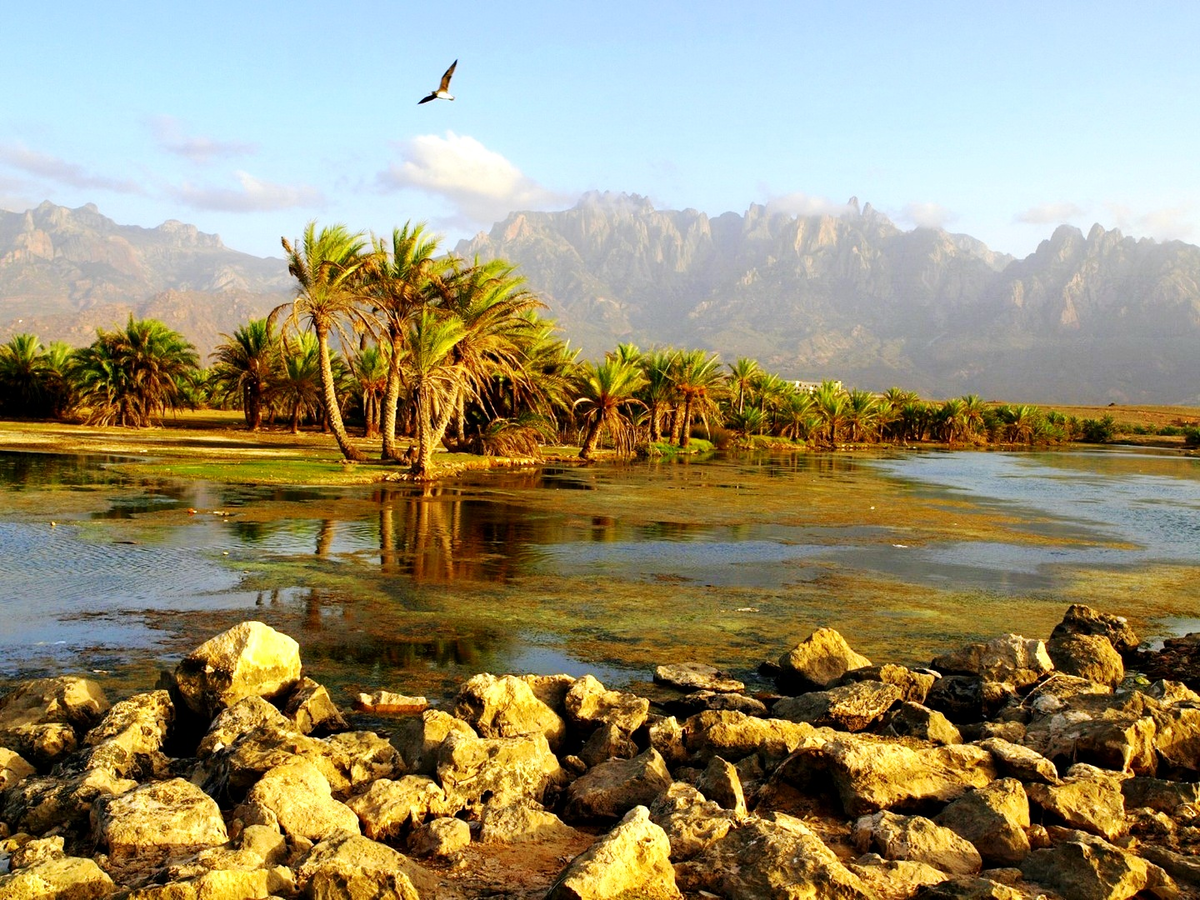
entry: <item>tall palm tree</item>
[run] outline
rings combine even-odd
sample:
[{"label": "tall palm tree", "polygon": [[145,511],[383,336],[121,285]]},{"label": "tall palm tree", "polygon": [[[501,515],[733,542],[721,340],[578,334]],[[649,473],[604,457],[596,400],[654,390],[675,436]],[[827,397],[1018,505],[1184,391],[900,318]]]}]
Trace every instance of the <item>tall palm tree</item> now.
[{"label": "tall palm tree", "polygon": [[815,411],[815,401],[811,392],[794,390],[787,395],[781,412],[783,421],[780,435],[796,440],[804,440],[814,433],[819,424],[819,418]]},{"label": "tall palm tree", "polygon": [[414,475],[422,479],[430,475],[433,450],[441,441],[454,408],[455,400],[467,377],[462,366],[454,360],[453,351],[467,332],[459,317],[441,314],[426,307],[409,324],[404,368],[415,410],[417,429],[417,454],[412,467]]},{"label": "tall palm tree", "polygon": [[96,341],[73,356],[70,371],[79,388],[79,402],[89,409],[88,422],[95,424],[146,427],[161,419],[166,413],[187,405],[187,382],[194,378],[198,370],[198,359],[192,346],[181,335],[156,320],[134,320],[131,314],[125,329],[109,332],[98,330]]},{"label": "tall palm tree", "polygon": [[848,392],[847,399],[848,412],[847,420],[850,442],[855,443],[872,440],[877,436],[880,419],[880,404],[871,392],[855,388]]},{"label": "tall palm tree", "polygon": [[13,336],[7,343],[0,347],[0,408],[5,414],[19,416],[42,416],[48,413],[50,393],[50,377],[45,352],[38,338],[34,334],[22,333]]},{"label": "tall palm tree", "polygon": [[233,336],[221,334],[225,340],[210,354],[215,364],[212,372],[213,380],[219,396],[236,396],[241,403],[247,427],[254,432],[261,429],[268,387],[280,364],[278,340],[271,323],[266,319],[254,319],[235,330]]},{"label": "tall palm tree", "polygon": [[[451,280],[445,309],[460,320],[465,331],[453,349],[453,355],[463,374],[454,399],[454,434],[459,441],[465,441],[465,415],[467,402],[486,397],[488,387],[497,379],[511,380],[525,377],[521,367],[522,348],[533,327],[527,315],[542,305],[535,295],[524,288],[524,279],[515,274],[515,267],[503,260],[495,260],[458,269]],[[496,410],[485,410],[485,417],[496,418]]]},{"label": "tall palm tree", "polygon": [[716,408],[715,402],[723,381],[719,356],[702,350],[690,350],[680,353],[674,373],[675,386],[682,400],[679,446],[684,448],[688,447],[692,417],[697,414],[704,416]]},{"label": "tall palm tree", "polygon": [[638,361],[644,377],[644,384],[641,391],[641,397],[646,407],[649,427],[648,439],[652,444],[662,440],[662,423],[665,412],[670,409],[675,397],[675,383],[672,376],[673,361],[678,351],[664,350],[652,350],[641,355]]},{"label": "tall palm tree", "polygon": [[607,429],[612,436],[619,453],[627,454],[632,452],[636,430],[631,412],[634,407],[643,405],[636,395],[644,380],[641,368],[634,363],[614,357],[608,357],[601,364],[584,363],[580,371],[577,386],[578,397],[575,406],[586,425],[586,431],[578,458],[589,460],[598,443],[602,430]]},{"label": "tall palm tree", "polygon": [[378,344],[371,343],[363,348],[349,358],[349,365],[354,383],[354,392],[360,401],[365,425],[364,437],[369,438],[379,437],[382,407],[389,380],[390,359],[391,351]]},{"label": "tall palm tree", "polygon": [[834,446],[843,439],[850,412],[847,394],[839,382],[826,380],[815,389],[812,395],[815,412],[819,420],[819,424],[816,436],[827,445]]},{"label": "tall palm tree", "polygon": [[383,325],[384,339],[389,346],[387,382],[382,408],[383,459],[396,459],[399,455],[396,443],[397,412],[402,385],[401,362],[405,351],[404,342],[409,324],[423,307],[437,303],[445,294],[444,277],[449,270],[449,260],[436,258],[439,248],[439,238],[426,232],[424,224],[407,222],[402,228],[394,229],[390,244],[381,238],[375,241],[373,258],[366,280],[366,293]]},{"label": "tall palm tree", "polygon": [[371,320],[364,306],[364,283],[371,257],[366,251],[367,242],[362,232],[350,233],[346,226],[340,224],[324,227],[318,232],[314,221],[310,221],[296,247],[285,238],[280,238],[287,257],[289,273],[298,281],[294,302],[276,308],[271,315],[272,319],[284,310],[291,310],[286,321],[288,327],[297,328],[303,323],[317,336],[323,399],[328,424],[345,459],[365,462],[366,456],[351,443],[345,428],[338,400],[329,342],[331,334],[341,334],[343,347],[353,343],[345,339],[344,323],[359,331],[370,329]]},{"label": "tall palm tree", "polygon": [[322,392],[320,354],[315,335],[307,332],[294,341],[284,342],[280,368],[269,383],[269,396],[289,414],[292,434],[298,433],[302,419],[316,416],[322,408]]},{"label": "tall palm tree", "polygon": [[734,399],[734,410],[738,413],[744,412],[745,400],[755,377],[761,370],[757,360],[743,357],[738,359],[735,363],[729,364],[728,382]]}]

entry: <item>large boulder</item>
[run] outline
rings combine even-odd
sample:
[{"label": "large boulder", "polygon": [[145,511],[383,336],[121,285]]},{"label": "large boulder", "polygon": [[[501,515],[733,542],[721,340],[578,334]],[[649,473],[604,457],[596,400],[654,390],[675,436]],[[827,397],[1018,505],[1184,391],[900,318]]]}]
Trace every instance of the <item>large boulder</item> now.
[{"label": "large boulder", "polygon": [[551,747],[556,748],[561,744],[566,728],[564,721],[555,711],[536,697],[528,683],[512,675],[498,676],[481,674],[471,678],[462,685],[454,701],[454,715],[472,726],[481,737],[490,738],[521,737],[536,734],[544,735]]},{"label": "large boulder", "polygon": [[243,736],[258,728],[267,727],[282,733],[300,733],[294,722],[282,714],[274,705],[258,696],[250,696],[241,699],[220,712],[211,722],[196,751],[198,759],[204,759],[231,746]]},{"label": "large boulder", "polygon": [[300,837],[312,841],[318,841],[340,831],[358,833],[359,820],[354,811],[333,798],[329,782],[313,763],[297,757],[266,772],[250,791],[245,802],[239,809],[240,816],[246,823],[273,826],[292,838]]},{"label": "large boulder", "polygon": [[489,804],[483,811],[479,838],[481,843],[515,844],[528,843],[573,843],[585,837],[584,833],[568,825],[552,813],[540,808],[522,803],[506,805]]},{"label": "large boulder", "polygon": [[296,868],[296,885],[307,900],[346,900],[350,898],[368,900],[419,900],[436,897],[440,900],[455,900],[460,897],[457,891],[439,882],[434,875],[396,850],[357,834],[341,833],[317,844]]},{"label": "large boulder", "polygon": [[464,721],[441,710],[431,709],[422,712],[419,716],[408,717],[393,731],[392,742],[403,761],[404,771],[411,774],[431,775],[436,771],[439,748],[449,735],[454,734],[469,738],[480,737],[473,728]]},{"label": "large boulder", "polygon": [[915,702],[904,701],[894,706],[885,716],[881,723],[881,733],[886,735],[907,736],[937,744],[957,744],[963,742],[961,731],[941,713]]},{"label": "large boulder", "polygon": [[1047,649],[1057,671],[1084,678],[1097,683],[1115,687],[1121,683],[1125,676],[1124,662],[1106,636],[1087,634],[1063,634],[1052,638],[1047,645]]},{"label": "large boulder", "polygon": [[110,705],[99,685],[90,680],[69,675],[23,682],[0,698],[0,745],[18,753],[32,764],[44,770],[76,750],[81,737],[99,721]]},{"label": "large boulder", "polygon": [[919,671],[895,664],[882,664],[848,670],[838,683],[843,684],[861,681],[876,681],[895,686],[900,692],[903,701],[914,703],[924,703],[926,696],[937,679],[936,675],[926,671]]},{"label": "large boulder", "polygon": [[901,699],[901,693],[895,686],[876,681],[861,681],[780,700],[771,708],[772,717],[798,722],[806,722],[818,727],[827,726],[846,731],[855,732],[866,730],[879,721],[892,705]]},{"label": "large boulder", "polygon": [[781,657],[778,662],[780,685],[786,689],[821,690],[831,686],[849,671],[873,665],[869,659],[855,652],[836,630],[828,628],[819,628]]},{"label": "large boulder", "polygon": [[697,788],[708,798],[720,804],[723,808],[732,811],[739,819],[747,814],[747,805],[743,788],[737,768],[719,757],[713,757],[696,783]]},{"label": "large boulder", "polygon": [[724,837],[739,820],[739,816],[712,800],[708,800],[697,788],[683,782],[674,782],[654,800],[650,807],[651,819],[667,833],[671,848],[671,857],[675,862],[692,858]]},{"label": "large boulder", "polygon": [[628,812],[619,824],[568,865],[546,894],[546,900],[616,900],[627,897],[642,900],[683,900],[677,885],[670,857],[671,846],[664,831],[651,821],[647,807],[638,806]]},{"label": "large boulder", "polygon": [[719,693],[739,693],[745,690],[744,683],[729,676],[724,672],[710,665],[693,662],[688,663],[670,664],[657,666],[654,673],[654,681],[688,691],[707,691]]},{"label": "large boulder", "polygon": [[[1081,692],[1062,697],[1038,693],[1031,704],[1033,716],[1027,726],[1024,744],[1053,761],[1084,762],[1104,768],[1144,775],[1156,774],[1161,751],[1169,749],[1169,743],[1159,740],[1159,716],[1162,712],[1161,704],[1144,693],[1133,691],[1115,694]],[[1072,676],[1057,676],[1052,682]]]},{"label": "large boulder", "polygon": [[875,853],[867,853],[848,863],[847,868],[861,880],[870,894],[878,900],[910,900],[922,886],[941,884],[946,880],[946,873],[925,863],[908,860],[888,860]]},{"label": "large boulder", "polygon": [[1053,663],[1042,640],[1024,638],[1016,634],[1005,634],[986,642],[971,643],[957,650],[936,657],[931,664],[933,668],[946,673],[978,676],[987,681],[999,682],[1019,688],[1032,684],[1053,670]]},{"label": "large boulder", "polygon": [[747,900],[868,900],[873,894],[800,819],[776,811],[763,817],[751,817],[693,858],[676,864],[676,876],[680,887],[689,892],[707,891],[717,896]]},{"label": "large boulder", "polygon": [[1014,778],[1001,778],[976,790],[970,791],[948,805],[934,818],[937,823],[950,829],[973,844],[987,864],[994,866],[1018,866],[1031,849],[1026,832],[1031,823],[1028,798],[1021,783]]},{"label": "large boulder", "polygon": [[1140,641],[1124,617],[1102,613],[1083,604],[1071,604],[1062,620],[1051,633],[1051,641],[1070,635],[1094,635],[1106,638],[1112,647],[1121,654],[1129,653],[1137,649]]},{"label": "large boulder", "polygon": [[885,810],[872,815],[860,817],[854,825],[853,838],[859,852],[873,850],[886,859],[922,862],[951,874],[973,874],[979,872],[982,866],[981,855],[974,845],[952,830],[921,816],[901,816]]},{"label": "large boulder", "polygon": [[91,859],[64,856],[44,859],[5,875],[0,875],[0,897],[4,900],[99,900],[110,896],[115,889],[113,879]]},{"label": "large boulder", "polygon": [[568,820],[581,821],[617,820],[634,807],[649,805],[671,785],[672,778],[662,757],[652,748],[630,760],[612,760],[590,770],[568,787],[565,797],[563,814]]},{"label": "large boulder", "polygon": [[779,719],[764,719],[733,711],[708,711],[688,718],[683,725],[684,746],[696,761],[705,763],[715,755],[734,762],[756,753],[766,760],[779,761],[807,742],[819,742],[816,729],[807,723],[797,723]]},{"label": "large boulder", "polygon": [[84,743],[89,748],[85,765],[89,768],[104,768],[118,777],[130,777],[140,781],[165,774],[170,763],[162,750],[175,716],[174,706],[167,690],[157,690],[147,693],[137,694],[114,705],[99,724],[87,734]]},{"label": "large boulder", "polygon": [[1000,774],[1017,779],[1023,783],[1034,782],[1053,784],[1059,781],[1057,769],[1050,761],[1033,749],[993,736],[979,742],[980,746],[992,753]]},{"label": "large boulder", "polygon": [[96,831],[101,845],[107,851],[110,868],[146,870],[226,842],[228,836],[222,816],[216,802],[196,786],[180,778],[141,786],[98,804]]},{"label": "large boulder", "polygon": [[396,780],[386,778],[377,780],[363,793],[350,798],[345,804],[359,817],[364,833],[373,840],[385,841],[398,839],[407,828],[421,823],[429,816],[445,815],[448,811],[445,792],[433,779],[418,775],[409,775]]},{"label": "large boulder", "polygon": [[1088,835],[1081,835],[1076,839],[1032,852],[1021,865],[1022,874],[1029,880],[1045,886],[1072,900],[1126,900],[1147,891],[1164,898],[1179,896],[1170,879],[1159,867],[1134,854]]},{"label": "large boulder", "polygon": [[328,734],[344,731],[349,727],[326,688],[311,678],[302,677],[286,698],[283,713],[302,734]]},{"label": "large boulder", "polygon": [[1101,770],[1078,763],[1058,785],[1032,784],[1025,786],[1029,799],[1045,813],[1069,826],[1112,840],[1124,833],[1126,827],[1124,800],[1120,784],[1120,780]]},{"label": "large boulder", "polygon": [[566,775],[542,734],[513,738],[474,738],[452,732],[440,746],[438,752],[437,777],[445,792],[449,810],[465,810],[479,814],[486,803],[493,802],[503,805],[525,801],[541,802],[550,788],[558,788],[566,779]]},{"label": "large boulder", "polygon": [[36,773],[36,769],[17,753],[4,747],[0,747],[0,795],[9,787]]},{"label": "large boulder", "polygon": [[955,799],[970,789],[986,786],[997,776],[991,753],[972,745],[937,746],[917,749],[864,736],[830,741],[820,748],[799,750],[793,755],[789,768],[820,768],[830,774],[845,813],[857,816],[885,809],[918,810]]},{"label": "large boulder", "polygon": [[116,777],[105,769],[89,769],[76,773],[64,773],[52,776],[29,776],[2,793],[3,803],[0,807],[0,819],[11,826],[33,834],[41,834],[53,828],[71,831],[85,831],[88,827],[93,806],[98,800],[119,795],[137,787],[136,781]]},{"label": "large boulder", "polygon": [[576,680],[564,697],[564,703],[569,721],[578,731],[585,734],[603,724],[611,724],[628,735],[633,733],[646,722],[649,710],[649,700],[637,696],[631,693],[609,690],[590,674]]},{"label": "large boulder", "polygon": [[179,663],[174,674],[180,694],[189,708],[198,714],[210,718],[245,697],[256,696],[271,699],[293,688],[302,676],[299,646],[296,641],[261,622],[249,621],[238,625],[200,645]]}]

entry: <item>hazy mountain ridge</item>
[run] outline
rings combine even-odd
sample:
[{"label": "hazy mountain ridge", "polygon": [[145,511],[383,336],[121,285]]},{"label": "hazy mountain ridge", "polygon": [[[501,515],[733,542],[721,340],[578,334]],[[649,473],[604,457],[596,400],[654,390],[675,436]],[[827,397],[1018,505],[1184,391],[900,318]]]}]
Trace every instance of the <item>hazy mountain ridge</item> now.
[{"label": "hazy mountain ridge", "polygon": [[[990,398],[1056,402],[1200,403],[1200,248],[1185,243],[1137,240],[1095,225],[1088,234],[1064,225],[1023,260],[996,253],[973,237],[931,229],[902,230],[877,211],[852,199],[841,216],[797,216],[759,205],[713,217],[694,210],[659,210],[637,195],[592,193],[568,211],[514,213],[455,252],[467,258],[503,257],[515,262],[573,344],[594,358],[621,341],[715,349],[727,360],[749,355],[788,378],[832,378],[877,390],[896,384],[938,397],[974,391]],[[21,330],[82,346],[131,315],[160,318],[195,342],[204,360],[223,334],[290,298],[295,290],[282,259],[258,258],[226,248],[218,238],[174,220],[152,229],[118,225],[90,205],[73,210],[45,203],[24,213],[0,212],[0,341]]]},{"label": "hazy mountain ridge", "polygon": [[46,202],[23,213],[0,212],[0,335],[30,330],[45,341],[63,340],[76,345],[90,343],[97,327],[120,325],[129,314],[159,318],[186,334],[206,355],[222,332],[231,330],[251,315],[259,316],[288,297],[293,287],[283,260],[255,257],[225,247],[218,236],[199,232],[194,226],[173,220],[151,229],[116,224],[91,204],[72,210]]},{"label": "hazy mountain ridge", "polygon": [[1200,395],[1200,248],[1185,243],[1138,240],[1095,226],[1088,235],[1064,225],[1022,261],[992,251],[973,237],[924,228],[904,232],[872,207],[851,200],[844,215],[797,217],[760,206],[711,218],[695,210],[660,211],[637,195],[588,194],[571,211],[515,214],[456,249],[467,258],[502,256],[516,263],[576,345],[593,356],[621,341],[715,348],[727,359],[747,355],[788,376],[809,379],[832,377],[878,390],[894,383],[938,396],[973,391],[989,396],[1084,402],[1194,402]]}]

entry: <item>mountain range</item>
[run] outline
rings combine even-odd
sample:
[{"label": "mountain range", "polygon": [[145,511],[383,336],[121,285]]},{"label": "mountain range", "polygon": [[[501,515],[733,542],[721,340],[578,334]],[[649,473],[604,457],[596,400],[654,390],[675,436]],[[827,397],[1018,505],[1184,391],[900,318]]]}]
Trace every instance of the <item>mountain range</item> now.
[{"label": "mountain range", "polygon": [[[840,216],[795,216],[758,205],[714,217],[695,210],[658,210],[643,196],[590,192],[568,211],[514,213],[487,232],[459,243],[454,252],[468,259],[502,257],[516,264],[568,339],[592,358],[622,342],[714,349],[727,361],[746,355],[784,377],[807,380],[830,378],[873,390],[899,385],[936,398],[977,392],[986,398],[1059,403],[1200,403],[1200,248],[1184,243],[1134,239],[1096,225],[1088,233],[1063,225],[1023,260],[997,253],[970,236],[926,228],[904,231],[875,209],[852,198]],[[0,213],[0,340],[21,330],[79,345],[132,314],[161,319],[208,353],[223,334],[291,297],[294,288],[282,260],[249,256],[225,247],[218,237],[173,220],[153,229],[117,225],[91,205],[72,210],[46,203],[24,213]]]}]

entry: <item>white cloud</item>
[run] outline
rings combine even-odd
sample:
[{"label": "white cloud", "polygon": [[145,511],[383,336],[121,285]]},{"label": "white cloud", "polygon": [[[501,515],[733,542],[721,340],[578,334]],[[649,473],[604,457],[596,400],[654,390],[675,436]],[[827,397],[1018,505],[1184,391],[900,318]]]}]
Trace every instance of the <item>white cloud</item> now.
[{"label": "white cloud", "polygon": [[936,203],[930,202],[909,202],[900,213],[901,220],[909,222],[918,227],[929,228],[943,228],[957,219],[957,215],[950,210]]},{"label": "white cloud", "polygon": [[1139,214],[1127,205],[1109,202],[1106,206],[1117,227],[1127,234],[1148,235],[1160,240],[1193,240],[1197,232],[1195,221],[1195,209],[1185,205],[1152,210]]},{"label": "white cloud", "polygon": [[188,159],[194,163],[205,165],[218,159],[253,154],[257,149],[256,144],[231,141],[222,141],[199,135],[185,135],[178,121],[173,116],[161,115],[150,118],[149,123],[160,147],[168,152]]},{"label": "white cloud", "polygon": [[81,166],[51,155],[32,150],[20,143],[0,144],[0,163],[16,170],[60,184],[83,189],[97,189],[126,194],[140,194],[145,192],[141,186],[132,181],[111,178],[89,172]]},{"label": "white cloud", "polygon": [[535,210],[570,203],[568,197],[543,187],[525,175],[503,156],[487,148],[476,139],[449,131],[444,138],[436,135],[421,135],[399,145],[402,159],[378,175],[378,182],[386,189],[412,189],[444,198],[454,207],[456,223],[492,224],[516,210]]},{"label": "white cloud", "polygon": [[1074,203],[1065,201],[1041,204],[1027,209],[1014,216],[1017,223],[1043,225],[1049,224],[1058,225],[1085,215],[1085,211]]},{"label": "white cloud", "polygon": [[839,203],[828,198],[809,195],[802,192],[795,192],[768,200],[767,207],[771,211],[798,217],[817,216],[828,216],[839,217],[846,214],[856,212],[855,206],[851,202]]},{"label": "white cloud", "polygon": [[197,209],[237,212],[257,212],[320,206],[324,204],[324,197],[318,189],[304,185],[298,186],[280,185],[260,180],[243,171],[236,171],[235,175],[240,183],[240,189],[197,186],[186,182],[173,192],[177,199]]}]

